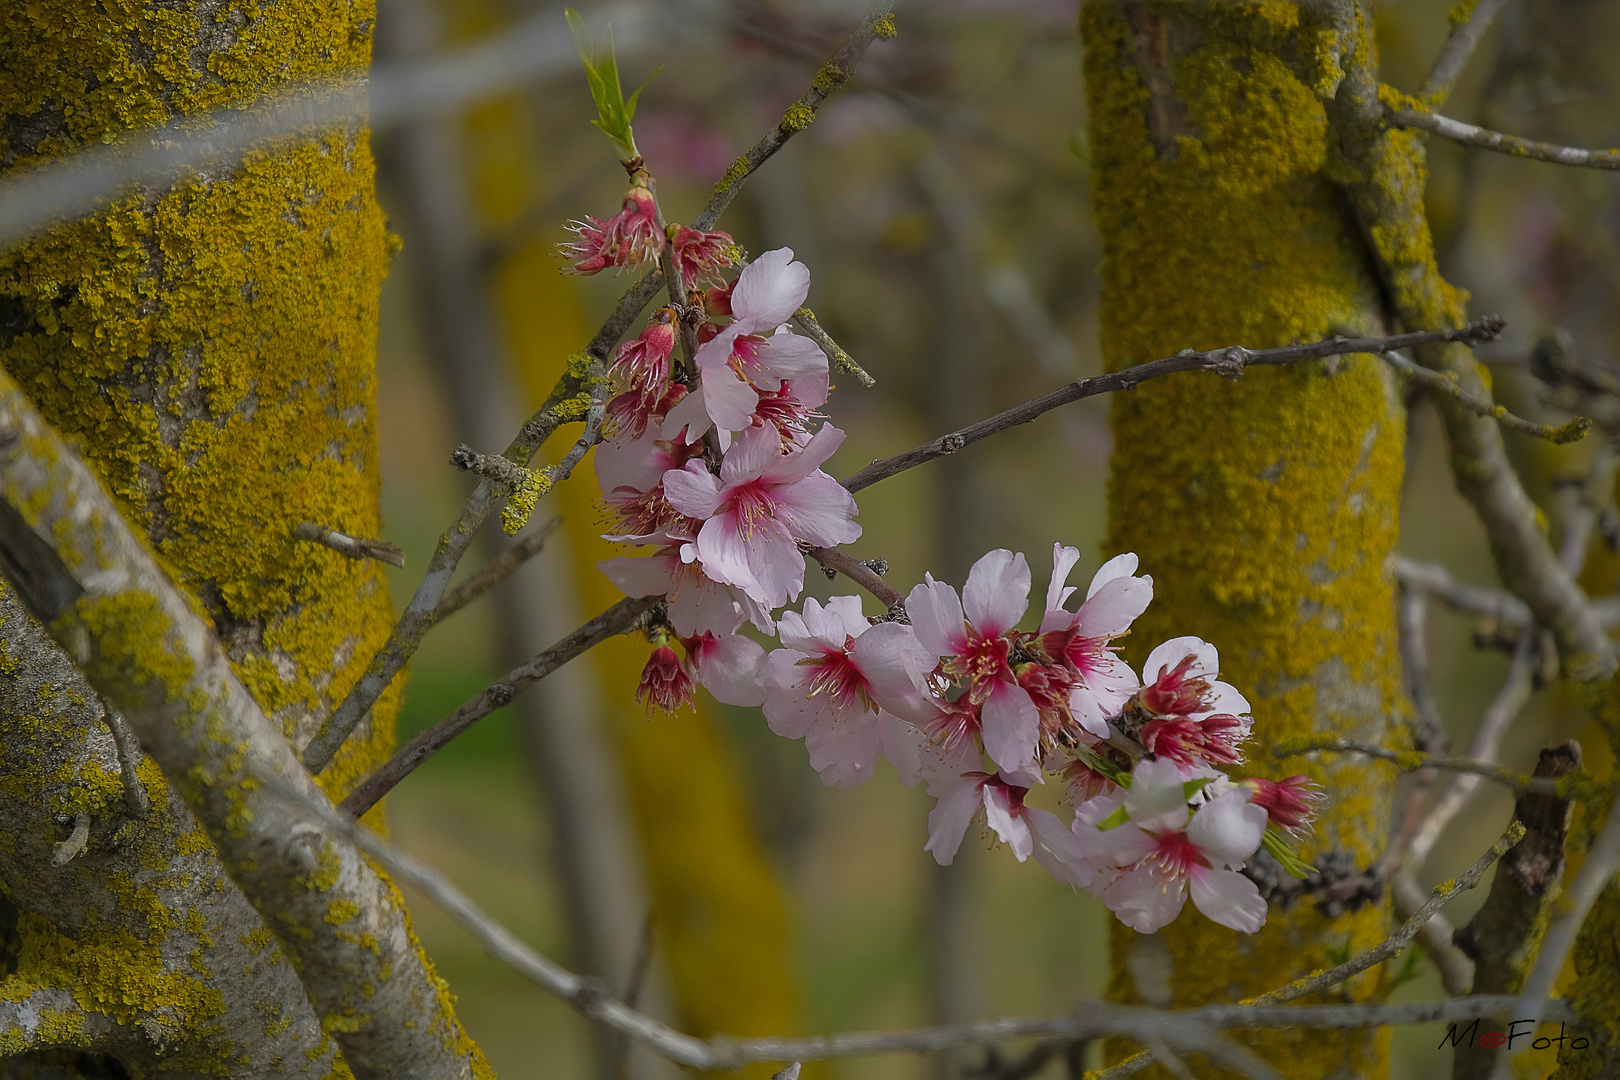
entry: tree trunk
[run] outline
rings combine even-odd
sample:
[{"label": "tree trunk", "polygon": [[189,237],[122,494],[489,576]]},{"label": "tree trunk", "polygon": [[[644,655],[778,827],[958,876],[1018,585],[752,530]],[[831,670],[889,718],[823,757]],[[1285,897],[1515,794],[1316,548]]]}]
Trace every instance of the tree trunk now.
[{"label": "tree trunk", "polygon": [[[306,520],[357,535],[379,535],[374,359],[378,289],[390,246],[374,197],[367,131],[356,125],[117,201],[101,216],[66,226],[0,256],[0,360],[55,427],[71,436],[180,584],[199,600],[241,680],[292,743],[301,745],[358,676],[394,621],[380,568],[292,538],[292,527]],[[103,1051],[148,1075],[324,1073],[345,1070],[282,949],[226,874],[210,842],[148,759],[138,769],[153,809],[142,817],[128,806],[100,701],[7,594],[0,670],[0,826],[0,878],[16,911],[15,956],[1,995],[65,993],[95,1021],[6,1030],[0,1051],[64,1048]],[[102,5],[83,0],[44,0],[0,9],[2,165],[10,169],[204,110],[243,103],[309,76],[364,79],[374,13],[370,5],[291,0],[244,10],[203,2]],[[397,684],[319,782],[338,795],[388,753],[400,691]],[[81,813],[89,816],[88,846],[62,869],[50,857]]]},{"label": "tree trunk", "polygon": [[[1383,852],[1392,776],[1388,768],[1351,757],[1274,760],[1266,749],[1281,739],[1318,732],[1377,742],[1401,708],[1391,575],[1402,468],[1403,418],[1389,373],[1376,358],[1362,356],[1250,372],[1234,384],[1203,373],[1159,380],[1115,399],[1108,552],[1135,551],[1154,580],[1156,600],[1131,635],[1125,654],[1139,663],[1154,644],[1173,636],[1195,633],[1218,646],[1225,678],[1250,697],[1256,738],[1248,768],[1261,776],[1310,773],[1326,787],[1332,804],[1303,852],[1323,873],[1304,892],[1282,878],[1263,931],[1252,937],[1224,929],[1191,910],[1151,938],[1115,925],[1111,997],[1176,1007],[1241,999],[1330,964],[1329,950],[1362,950],[1384,937],[1387,908],[1360,877]],[[1332,37],[1304,5],[1170,3],[1088,0],[1082,11],[1096,220],[1105,244],[1100,330],[1107,364],[1115,370],[1192,347],[1264,346],[1381,330],[1379,287],[1351,209],[1328,175],[1329,145],[1324,103],[1337,86]],[[1372,1032],[1274,1032],[1251,1040],[1287,1076],[1315,1079],[1383,1075],[1388,1035]],[[1370,974],[1348,984],[1353,998],[1366,998],[1378,976]]]}]

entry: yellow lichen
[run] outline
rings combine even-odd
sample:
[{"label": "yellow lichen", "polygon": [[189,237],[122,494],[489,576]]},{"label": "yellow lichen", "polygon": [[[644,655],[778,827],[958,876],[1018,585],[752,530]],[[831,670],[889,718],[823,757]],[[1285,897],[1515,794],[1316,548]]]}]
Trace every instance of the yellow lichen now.
[{"label": "yellow lichen", "polygon": [[788,107],[785,111],[779,125],[780,130],[787,132],[799,132],[808,127],[815,118],[815,110],[803,102],[799,101]]}]

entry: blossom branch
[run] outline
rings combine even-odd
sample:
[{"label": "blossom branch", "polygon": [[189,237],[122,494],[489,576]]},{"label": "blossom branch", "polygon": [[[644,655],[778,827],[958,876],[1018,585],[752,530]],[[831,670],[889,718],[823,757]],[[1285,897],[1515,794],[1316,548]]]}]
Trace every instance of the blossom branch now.
[{"label": "blossom branch", "polygon": [[1425,110],[1387,108],[1385,115],[1389,122],[1398,127],[1419,129],[1438,135],[1465,146],[1490,150],[1508,155],[1564,165],[1609,170],[1620,170],[1620,149],[1590,150],[1541,142],[1486,129]]},{"label": "blossom branch", "polygon": [[1453,373],[1431,370],[1395,353],[1380,353],[1382,359],[1396,369],[1431,390],[1451,396],[1477,416],[1494,418],[1506,429],[1548,440],[1559,445],[1580,440],[1592,426],[1593,420],[1579,415],[1561,425],[1538,424],[1512,414],[1489,398],[1464,390]]},{"label": "blossom branch", "polygon": [[[304,764],[315,773],[322,770],[416,650],[433,621],[435,611],[464,553],[499,501],[501,492],[487,477],[475,488],[457,519],[442,536],[421,582],[395,627],[362,676],[303,751]],[[587,433],[560,464],[546,474],[553,481],[561,479],[583,456],[599,432],[602,414],[595,387],[615,345],[663,284],[658,276],[648,275],[622,294],[612,313],[588,343],[584,356],[576,357],[539,410],[523,426],[503,456],[523,467],[562,423],[586,419]],[[889,3],[873,3],[852,36],[824,68],[803,98],[809,116],[854,73],[856,65],[876,36],[894,36]],[[692,226],[702,230],[711,228],[751,174],[798,130],[776,127],[729,170]]]},{"label": "blossom branch", "polygon": [[1445,100],[1461,75],[1469,59],[1495,18],[1506,5],[1509,0],[1478,0],[1463,19],[1454,23],[1450,34],[1430,70],[1420,91],[1420,96],[1431,104],[1440,104]]},{"label": "blossom branch", "polygon": [[628,632],[640,624],[646,614],[662,601],[662,596],[625,598],[573,631],[562,640],[512,670],[436,724],[418,734],[357,786],[342,802],[341,808],[357,819],[414,770],[477,721],[509,703],[516,696],[601,641]]},{"label": "blossom branch", "polygon": [[1319,342],[1251,351],[1240,346],[1197,352],[1190,350],[1111,373],[1079,379],[1058,389],[901,454],[875,461],[841,482],[852,493],[904,471],[1034,419],[1065,404],[1106,393],[1131,390],[1147,380],[1183,371],[1211,371],[1228,378],[1237,378],[1250,366],[1289,364],[1299,360],[1360,353],[1380,354],[1396,349],[1443,342],[1479,342],[1495,340],[1506,325],[1499,318],[1487,317],[1455,329],[1421,332],[1381,338],[1333,338]]},{"label": "blossom branch", "polygon": [[355,560],[369,558],[402,568],[405,564],[405,553],[392,543],[383,540],[354,537],[331,528],[304,521],[294,528],[293,535],[299,539],[318,543]]},{"label": "blossom branch", "polygon": [[461,584],[443,596],[434,611],[432,620],[436,623],[480,597],[542,550],[547,540],[561,526],[561,519],[554,517],[507,547],[491,561]]}]

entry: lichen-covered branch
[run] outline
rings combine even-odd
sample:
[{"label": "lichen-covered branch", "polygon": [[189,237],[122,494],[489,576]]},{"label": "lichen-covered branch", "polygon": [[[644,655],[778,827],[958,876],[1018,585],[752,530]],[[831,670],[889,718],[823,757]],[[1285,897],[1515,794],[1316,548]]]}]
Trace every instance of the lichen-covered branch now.
[{"label": "lichen-covered branch", "polygon": [[1434,392],[1450,396],[1478,416],[1495,419],[1506,429],[1561,444],[1577,441],[1591,428],[1593,421],[1585,417],[1575,417],[1561,425],[1538,424],[1515,415],[1485,396],[1476,395],[1463,389],[1451,373],[1430,370],[1394,353],[1385,352],[1381,357],[1390,365]]},{"label": "lichen-covered branch", "polygon": [[32,988],[22,980],[11,978],[0,982],[0,1059],[32,1051],[64,1049],[110,1051],[116,1026],[106,1015],[83,1008],[68,988]]},{"label": "lichen-covered branch", "polygon": [[[1367,245],[1396,317],[1409,329],[1459,324],[1465,317],[1465,296],[1439,275],[1424,205],[1426,174],[1422,138],[1411,132],[1387,127],[1380,99],[1370,5],[1354,0],[1335,0],[1324,9],[1334,29],[1343,76],[1326,104],[1338,158],[1336,178],[1349,197]],[[1608,675],[1615,667],[1606,634],[1572,575],[1563,567],[1537,524],[1538,512],[1514,471],[1495,420],[1479,416],[1459,398],[1438,395],[1434,400],[1447,431],[1456,486],[1481,517],[1502,582],[1529,607],[1537,622],[1553,631],[1566,673],[1588,681]],[[1471,351],[1460,344],[1421,347],[1415,351],[1423,366],[1453,375],[1460,390],[1481,400],[1487,396],[1486,382]]]},{"label": "lichen-covered branch", "polygon": [[296,538],[321,544],[352,559],[370,558],[398,567],[405,566],[405,553],[390,542],[376,539],[351,536],[330,527],[310,522],[303,522],[294,527],[293,534]]},{"label": "lichen-covered branch", "polygon": [[1486,129],[1426,110],[1388,107],[1385,114],[1389,122],[1396,127],[1415,129],[1438,135],[1468,147],[1490,150],[1512,156],[1564,165],[1609,170],[1620,170],[1620,149],[1591,150],[1541,142]]},{"label": "lichen-covered branch", "polygon": [[359,1077],[472,1077],[484,1069],[481,1055],[459,1026],[437,981],[410,940],[400,897],[346,838],[334,835],[321,819],[272,796],[271,784],[292,784],[308,801],[324,799],[288,745],[236,677],[210,628],[191,601],[170,582],[89,469],[38,413],[9,377],[0,377],[0,561],[20,600],[82,669],[94,690],[117,708],[200,822],[228,872],[291,957],[323,1027],[343,1050],[346,1064]]},{"label": "lichen-covered branch", "polygon": [[561,525],[561,518],[553,518],[531,531],[503,550],[475,573],[442,597],[433,614],[434,621],[438,622],[480,597],[541,551],[547,540]]}]

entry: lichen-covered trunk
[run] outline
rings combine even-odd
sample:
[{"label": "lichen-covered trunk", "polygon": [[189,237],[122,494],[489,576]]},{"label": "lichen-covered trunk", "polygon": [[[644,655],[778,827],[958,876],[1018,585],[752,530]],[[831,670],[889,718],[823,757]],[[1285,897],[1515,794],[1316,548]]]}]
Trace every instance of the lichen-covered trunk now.
[{"label": "lichen-covered trunk", "polygon": [[[1203,373],[1155,381],[1115,400],[1108,551],[1134,550],[1155,582],[1156,602],[1136,625],[1125,653],[1139,663],[1154,644],[1177,634],[1197,634],[1219,647],[1224,679],[1240,687],[1253,704],[1256,739],[1247,769],[1260,775],[1312,774],[1333,800],[1304,851],[1324,876],[1285,908],[1274,893],[1266,927],[1253,938],[1215,925],[1191,909],[1156,936],[1115,927],[1111,995],[1119,1000],[1181,1005],[1241,999],[1328,965],[1330,949],[1360,951],[1383,937],[1388,913],[1355,879],[1382,854],[1392,776],[1383,768],[1353,758],[1273,760],[1267,749],[1281,739],[1318,732],[1377,742],[1400,707],[1389,557],[1396,541],[1404,423],[1390,375],[1375,358],[1362,356],[1252,371],[1233,384]],[[1105,245],[1100,333],[1107,364],[1117,369],[1193,347],[1262,346],[1381,330],[1379,288],[1349,206],[1327,175],[1329,144],[1324,105],[1339,79],[1330,34],[1312,23],[1308,4],[1089,0],[1082,9],[1096,221]],[[1275,1032],[1252,1040],[1285,1075],[1313,1080],[1383,1075],[1386,1037],[1375,1032]],[[1356,999],[1373,989],[1375,973],[1348,985]]]},{"label": "lichen-covered trunk", "polygon": [[[180,583],[201,601],[239,677],[289,739],[300,745],[352,683],[393,622],[380,569],[293,538],[292,527],[307,520],[362,536],[379,534],[373,367],[378,293],[389,255],[365,128],[353,125],[120,199],[98,217],[59,228],[0,256],[0,360],[57,428],[71,436]],[[101,704],[8,595],[0,628],[0,881],[18,920],[7,949],[0,999],[16,1000],[39,989],[68,991],[81,1009],[111,1020],[110,1032],[14,1030],[0,1052],[68,1047],[110,1053],[135,1071],[163,1075],[346,1074],[279,945],[226,875],[208,840],[148,760],[140,770],[154,810],[142,818],[126,808]],[[202,0],[39,0],[0,6],[0,167],[16,169],[207,109],[239,105],[307,77],[363,79],[369,59],[372,4],[313,0],[234,6]],[[339,795],[389,749],[398,688],[320,779]],[[89,845],[63,868],[48,857],[79,812],[90,815]]]}]

